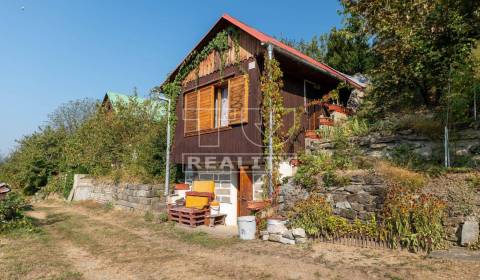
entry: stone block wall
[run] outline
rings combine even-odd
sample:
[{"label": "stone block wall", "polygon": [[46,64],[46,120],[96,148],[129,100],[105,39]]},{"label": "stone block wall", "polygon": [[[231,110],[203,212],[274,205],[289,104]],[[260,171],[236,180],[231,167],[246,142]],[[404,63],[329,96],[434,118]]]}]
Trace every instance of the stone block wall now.
[{"label": "stone block wall", "polygon": [[73,201],[92,200],[102,204],[111,203],[117,208],[130,211],[144,211],[160,212],[166,209],[165,199],[161,197],[165,186],[162,185],[136,184],[122,183],[117,184],[100,182],[85,175],[76,174],[74,178],[74,185],[71,197]]},{"label": "stone block wall", "polygon": [[[318,190],[332,206],[334,214],[352,220],[357,218],[365,221],[370,219],[373,214],[376,218],[382,209],[388,188],[381,178],[366,171],[358,171],[357,174],[352,174],[351,179],[349,184],[343,187],[322,188]],[[309,193],[299,186],[295,186],[292,182],[290,182],[281,186],[279,195],[280,209],[285,215],[297,201],[308,199]]]},{"label": "stone block wall", "polygon": [[[379,133],[373,133],[367,136],[350,138],[351,140],[360,150],[363,154],[377,158],[390,157],[393,150],[401,145],[406,145],[411,148],[413,152],[418,154],[427,159],[431,159],[435,156],[443,156],[443,150],[444,148],[442,139],[434,140],[424,136],[416,134],[412,129],[408,130],[400,131],[395,135],[384,136]],[[480,130],[470,129],[457,131],[455,137],[450,137],[450,148],[452,156],[470,156],[475,160],[480,163]],[[305,139],[305,145],[307,153],[320,150],[326,152],[331,152],[335,149],[335,145],[331,140],[323,139]]]}]

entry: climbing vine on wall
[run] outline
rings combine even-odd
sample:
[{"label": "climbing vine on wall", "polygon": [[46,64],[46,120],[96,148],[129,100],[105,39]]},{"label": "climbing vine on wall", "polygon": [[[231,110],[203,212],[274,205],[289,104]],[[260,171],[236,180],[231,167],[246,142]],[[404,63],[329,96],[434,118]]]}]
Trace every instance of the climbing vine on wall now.
[{"label": "climbing vine on wall", "polygon": [[[162,93],[171,100],[171,106],[169,114],[171,127],[172,131],[175,131],[177,119],[176,112],[176,107],[178,98],[182,90],[182,83],[189,73],[195,71],[198,80],[199,65],[203,61],[214,51],[218,52],[220,59],[220,68],[219,66],[220,77],[223,77],[223,72],[225,65],[225,57],[226,51],[230,48],[228,40],[229,36],[232,41],[235,54],[235,65],[244,73],[246,73],[244,69],[240,67],[239,60],[240,51],[239,40],[239,31],[233,27],[229,27],[217,33],[215,37],[199,52],[195,50],[191,52],[181,65],[174,78],[160,86],[153,88],[152,93],[157,94]],[[173,132],[170,139],[173,140]]]},{"label": "climbing vine on wall", "polygon": [[[286,112],[283,101],[283,97],[281,94],[281,90],[283,87],[283,74],[278,63],[277,59],[265,57],[264,64],[264,70],[261,79],[262,103],[261,109],[262,117],[262,123],[264,127],[263,143],[266,148],[265,152],[267,159],[269,155],[270,134],[272,138],[273,154],[272,159],[273,163],[272,170],[272,177],[273,185],[276,186],[279,184],[279,174],[278,167],[284,151],[284,135],[282,134],[283,118]],[[272,112],[272,127],[270,130],[270,112]]]}]

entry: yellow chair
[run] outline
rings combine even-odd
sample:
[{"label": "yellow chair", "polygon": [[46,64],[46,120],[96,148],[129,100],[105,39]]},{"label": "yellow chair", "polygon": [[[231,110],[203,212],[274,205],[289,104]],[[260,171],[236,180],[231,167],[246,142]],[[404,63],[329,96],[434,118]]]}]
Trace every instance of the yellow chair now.
[{"label": "yellow chair", "polygon": [[191,208],[202,209],[206,207],[209,203],[209,198],[207,197],[195,196],[187,195],[185,201],[185,207],[187,208]]},{"label": "yellow chair", "polygon": [[215,183],[214,181],[193,181],[192,191],[186,193],[185,206],[187,208],[191,208],[202,209],[208,206],[210,201],[214,199],[214,195]]},{"label": "yellow chair", "polygon": [[213,181],[194,181],[193,184],[192,191],[197,192],[203,192],[214,193],[215,187],[215,182]]}]

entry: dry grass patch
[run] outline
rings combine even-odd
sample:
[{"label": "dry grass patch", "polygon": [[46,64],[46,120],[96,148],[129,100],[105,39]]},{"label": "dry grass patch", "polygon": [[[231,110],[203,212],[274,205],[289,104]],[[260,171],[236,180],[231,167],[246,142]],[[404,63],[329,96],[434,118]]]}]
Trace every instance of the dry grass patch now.
[{"label": "dry grass patch", "polygon": [[50,235],[46,233],[36,233],[32,234],[22,234],[16,235],[0,236],[0,279],[67,279],[72,280],[79,279],[83,279],[82,274],[74,269],[65,259],[65,256],[59,251]]},{"label": "dry grass patch", "polygon": [[412,189],[418,189],[423,187],[426,183],[426,177],[422,174],[402,168],[394,166],[385,161],[378,160],[375,165],[375,170],[384,177],[388,181],[392,183],[398,184],[402,186],[408,187]]}]

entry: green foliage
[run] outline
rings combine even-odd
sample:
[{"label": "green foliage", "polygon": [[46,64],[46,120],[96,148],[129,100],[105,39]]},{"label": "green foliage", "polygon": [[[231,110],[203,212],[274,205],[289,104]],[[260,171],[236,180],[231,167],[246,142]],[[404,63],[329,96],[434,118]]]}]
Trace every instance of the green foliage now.
[{"label": "green foliage", "polygon": [[8,193],[4,199],[0,200],[0,233],[9,231],[15,229],[22,229],[33,230],[33,225],[29,221],[24,215],[24,211],[27,207],[27,202],[20,194],[13,192]]},{"label": "green foliage", "polygon": [[144,220],[147,222],[151,222],[153,221],[155,217],[153,213],[149,211],[146,211],[144,214]]},{"label": "green foliage", "polygon": [[46,185],[50,177],[58,175],[65,165],[64,148],[65,140],[67,136],[65,132],[61,130],[55,130],[50,127],[46,127],[18,141],[18,148],[9,156],[4,164],[0,165],[0,180],[7,182],[15,189],[21,189],[27,194],[33,194]]},{"label": "green foliage", "polygon": [[52,113],[48,115],[48,122],[51,127],[56,130],[60,130],[69,133],[73,133],[88,119],[96,112],[98,104],[97,100],[86,98],[82,99],[75,100],[62,104]]},{"label": "green foliage", "polygon": [[164,223],[168,221],[168,213],[166,212],[161,212],[158,216],[158,221],[162,223]]},{"label": "green foliage", "polygon": [[65,152],[67,165],[73,169],[81,168],[90,174],[98,176],[110,175],[119,178],[147,180],[158,178],[162,175],[164,163],[165,139],[165,118],[158,119],[158,108],[152,109],[154,105],[150,99],[142,103],[133,97],[127,102],[118,102],[115,106],[115,112],[106,111],[102,108],[79,128],[74,135],[67,140]]},{"label": "green foliage", "polygon": [[290,214],[291,222],[293,227],[302,227],[308,235],[315,237],[323,237],[329,239],[335,237],[341,237],[350,234],[372,237],[378,237],[381,231],[381,230],[374,216],[367,222],[363,222],[357,219],[352,223],[346,219],[333,214],[331,205],[322,197],[318,195],[312,195],[306,200],[296,204]]},{"label": "green foliage", "polygon": [[[444,95],[448,92],[450,71],[455,72],[462,65],[471,64],[469,58],[476,39],[480,37],[480,1],[451,1],[439,0],[423,2],[395,0],[354,1],[342,0],[347,13],[363,18],[365,22],[364,31],[373,37],[372,51],[376,57],[376,62],[370,73],[372,80],[372,86],[369,98],[372,104],[364,109],[379,112],[385,112],[402,108],[415,108],[422,104],[429,106],[438,106]],[[462,83],[464,87],[472,87],[473,83]]]},{"label": "green foliage", "polygon": [[[239,62],[239,46],[238,39],[239,35],[238,30],[232,27],[229,27],[219,32],[199,53],[195,50],[191,52],[181,65],[175,75],[161,86],[158,86],[152,89],[152,94],[165,94],[171,101],[169,116],[170,124],[172,131],[175,131],[177,120],[176,112],[177,100],[181,93],[182,89],[182,83],[187,76],[191,71],[195,70],[198,76],[199,64],[206,59],[211,53],[215,51],[219,54],[221,63],[220,68],[220,76],[223,77],[223,73],[225,61],[225,53],[230,48],[229,43],[229,37],[232,41],[236,56],[236,61],[237,67]],[[172,175],[177,174],[177,170],[173,167],[171,169]],[[174,133],[172,133],[170,141],[172,142]],[[245,71],[240,68],[243,73]],[[175,178],[175,176],[171,176],[171,178]]]},{"label": "green foliage", "polygon": [[349,183],[350,178],[345,176],[340,176],[334,172],[338,169],[343,169],[350,166],[352,160],[345,155],[340,156],[335,154],[331,155],[324,153],[318,153],[314,154],[306,154],[300,155],[299,159],[300,163],[293,178],[295,183],[307,189],[312,190],[319,185],[318,179],[321,178],[324,187],[329,188],[335,186],[343,186]]},{"label": "green foliage", "polygon": [[344,25],[341,29],[332,28],[329,33],[323,34],[319,36],[315,36],[309,41],[302,40],[297,41],[286,39],[282,39],[283,42],[299,50],[305,54],[334,68],[344,73],[350,74],[365,73],[370,70],[374,62],[374,57],[369,43],[370,35],[365,32],[365,23],[362,17],[348,13],[342,12]]},{"label": "green foliage", "polygon": [[103,205],[103,207],[107,212],[112,210],[114,209],[114,205],[113,202],[109,201],[107,203]]},{"label": "green foliage", "polygon": [[112,176],[116,174],[121,178],[128,177],[133,180],[156,180],[163,175],[165,143],[165,119],[158,117],[158,109],[152,101],[140,102],[132,97],[127,103],[117,104],[115,112],[107,112],[101,107],[92,115],[88,113],[92,104],[81,101],[64,104],[50,116],[52,125],[40,129],[36,132],[18,141],[18,146],[0,166],[0,181],[5,181],[15,189],[21,190],[26,194],[31,195],[41,190],[45,196],[51,193],[58,193],[67,198],[73,184],[73,174],[78,173],[87,173],[100,176]]},{"label": "green foliage", "polygon": [[[280,68],[279,63],[276,59],[270,59],[265,56],[264,65],[264,70],[260,80],[261,81],[262,103],[261,107],[262,123],[264,128],[263,139],[263,143],[265,147],[270,145],[270,135],[272,139],[273,153],[273,164],[272,168],[274,185],[278,185],[279,181],[278,167],[281,157],[284,152],[284,141],[282,132],[283,122],[283,118],[285,114],[285,110],[283,102],[283,97],[280,90],[283,88],[283,82],[282,80],[283,74]],[[269,155],[268,147],[265,150],[266,157],[270,156]],[[272,112],[272,120],[269,119]],[[270,126],[270,121],[272,121],[271,129]]]},{"label": "green foliage", "polygon": [[323,183],[324,187],[328,188],[335,187],[343,187],[349,184],[350,182],[350,177],[346,176],[341,176],[337,175],[334,171],[330,170],[328,170],[323,173],[322,178]]},{"label": "green foliage", "polygon": [[394,247],[399,245],[413,251],[417,251],[420,248],[428,252],[434,249],[440,248],[443,244],[444,232],[443,223],[445,204],[433,196],[421,193],[419,190],[413,190],[409,188],[398,186],[392,186],[387,195],[383,212],[384,224],[389,236],[389,240]]},{"label": "green foliage", "polygon": [[309,154],[304,154],[299,156],[300,165],[298,166],[297,171],[294,176],[294,182],[302,186],[307,189],[312,189],[318,185],[318,181],[317,176],[323,171],[329,169],[329,166],[328,166],[330,158],[327,154],[320,153],[315,155]]},{"label": "green foliage", "polygon": [[307,200],[301,201],[295,205],[290,214],[291,223],[293,227],[302,227],[308,235],[315,237],[323,237],[329,239],[335,237],[340,237],[352,234],[357,236],[372,237],[378,240],[386,240],[394,247],[400,246],[413,251],[423,250],[428,252],[442,247],[444,234],[442,223],[444,215],[445,204],[436,198],[410,189],[396,186],[389,191],[382,216],[382,223],[377,222],[374,216],[367,222],[356,220],[352,223],[346,219],[333,214],[331,205],[321,196],[313,194]]},{"label": "green foliage", "polygon": [[441,161],[436,160],[432,159],[428,159],[416,152],[414,147],[410,145],[406,144],[402,144],[393,148],[389,154],[390,160],[393,163],[398,166],[410,169],[411,170],[425,172],[431,175],[440,175],[443,170]]},{"label": "green foliage", "polygon": [[292,209],[291,222],[293,227],[302,227],[308,235],[316,237],[324,236],[325,237],[331,237],[335,234],[342,234],[348,223],[346,219],[333,215],[330,204],[321,196],[312,195],[310,198],[295,205],[293,211]]},{"label": "green foliage", "polygon": [[333,126],[324,126],[319,129],[318,133],[322,139],[332,140],[338,149],[350,149],[354,148],[348,141],[353,137],[359,137],[368,135],[371,131],[370,127],[366,120],[356,117],[351,117],[346,120],[342,122],[338,122]]}]

